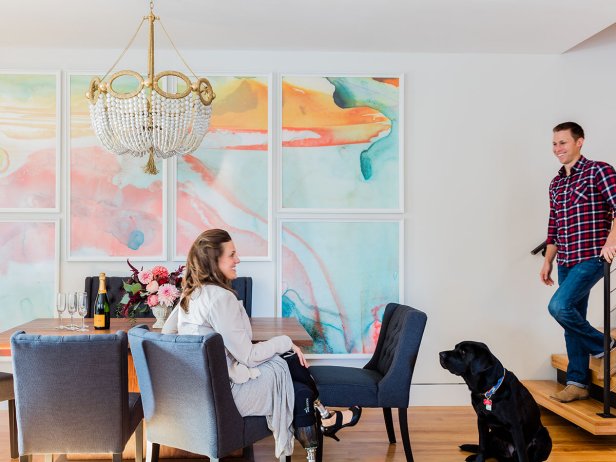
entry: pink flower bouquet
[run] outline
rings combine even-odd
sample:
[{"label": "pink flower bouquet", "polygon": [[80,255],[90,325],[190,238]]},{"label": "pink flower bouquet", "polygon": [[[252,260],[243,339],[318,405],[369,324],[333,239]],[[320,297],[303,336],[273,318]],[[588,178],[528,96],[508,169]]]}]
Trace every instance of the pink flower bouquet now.
[{"label": "pink flower bouquet", "polygon": [[163,266],[155,266],[149,270],[139,270],[126,260],[132,272],[132,276],[128,279],[124,281],[123,287],[126,292],[120,302],[118,308],[118,313],[123,316],[133,318],[141,314],[149,312],[151,308],[160,305],[168,307],[173,307],[177,302],[181,294],[181,283],[183,275],[184,266],[181,265],[176,271],[170,272]]}]

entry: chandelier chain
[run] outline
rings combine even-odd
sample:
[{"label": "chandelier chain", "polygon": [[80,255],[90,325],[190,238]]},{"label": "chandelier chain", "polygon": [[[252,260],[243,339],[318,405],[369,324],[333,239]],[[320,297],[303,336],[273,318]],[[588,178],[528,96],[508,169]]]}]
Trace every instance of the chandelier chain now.
[{"label": "chandelier chain", "polygon": [[131,46],[138,34],[140,30],[147,18],[143,18],[136,31],[123,51],[107,72],[101,80],[102,81],[110,74],[119,62],[123,57],[127,51]]},{"label": "chandelier chain", "polygon": [[167,31],[162,22],[159,18],[159,22],[166,36],[176,52],[176,53],[191,73],[195,79],[199,79],[195,73],[181,54],[174,43]]}]

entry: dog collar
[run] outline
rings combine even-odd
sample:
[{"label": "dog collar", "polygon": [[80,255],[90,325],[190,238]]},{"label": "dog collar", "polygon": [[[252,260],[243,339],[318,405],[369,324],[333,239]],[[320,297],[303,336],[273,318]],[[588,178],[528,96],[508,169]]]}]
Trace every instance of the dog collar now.
[{"label": "dog collar", "polygon": [[492,411],[492,402],[491,398],[496,392],[502,384],[504,380],[506,373],[506,369],[504,369],[503,375],[491,389],[484,393],[484,397],[483,403],[488,411]]}]

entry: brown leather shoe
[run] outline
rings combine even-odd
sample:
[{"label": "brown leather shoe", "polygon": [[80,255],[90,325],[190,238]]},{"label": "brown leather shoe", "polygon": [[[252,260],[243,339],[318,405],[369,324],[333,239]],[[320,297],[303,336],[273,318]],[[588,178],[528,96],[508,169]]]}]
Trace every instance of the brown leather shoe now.
[{"label": "brown leather shoe", "polygon": [[589,398],[589,392],[587,389],[579,387],[575,385],[567,385],[564,389],[551,395],[550,394],[550,398],[560,402],[566,403],[571,402],[577,400],[583,400]]}]

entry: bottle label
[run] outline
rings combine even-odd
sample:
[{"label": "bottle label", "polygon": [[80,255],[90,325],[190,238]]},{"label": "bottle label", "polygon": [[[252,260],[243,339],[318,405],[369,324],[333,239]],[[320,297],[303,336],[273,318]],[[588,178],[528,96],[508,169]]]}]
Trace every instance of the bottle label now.
[{"label": "bottle label", "polygon": [[103,314],[95,314],[94,317],[94,327],[99,327],[104,328],[105,326],[105,315]]}]

